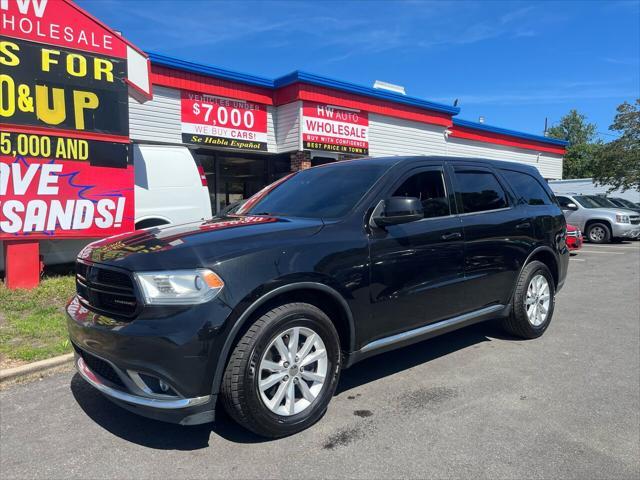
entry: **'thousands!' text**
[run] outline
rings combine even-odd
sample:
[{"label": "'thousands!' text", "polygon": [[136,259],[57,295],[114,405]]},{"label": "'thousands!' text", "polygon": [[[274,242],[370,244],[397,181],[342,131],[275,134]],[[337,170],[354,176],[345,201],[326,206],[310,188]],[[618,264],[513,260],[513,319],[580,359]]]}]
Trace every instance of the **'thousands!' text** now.
[{"label": "'thousands!' text", "polygon": [[[73,237],[75,232],[81,236],[102,236],[118,232],[124,221],[131,218],[133,214],[133,206],[130,198],[122,187],[130,183],[133,175],[133,169],[119,169],[89,166],[86,162],[74,162],[46,163],[42,161],[33,161],[27,164],[19,158],[14,161],[0,158],[0,233],[21,236],[32,234],[58,235],[62,233]],[[104,190],[88,182],[87,173],[94,175],[97,171],[111,179],[108,189]]]}]

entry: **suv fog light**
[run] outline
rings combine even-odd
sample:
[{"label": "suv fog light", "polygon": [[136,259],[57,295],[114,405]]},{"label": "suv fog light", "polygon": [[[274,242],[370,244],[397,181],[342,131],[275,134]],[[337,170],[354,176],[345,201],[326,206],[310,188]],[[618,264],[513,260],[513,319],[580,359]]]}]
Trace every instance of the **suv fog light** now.
[{"label": "suv fog light", "polygon": [[141,390],[147,394],[152,395],[154,394],[159,395],[166,395],[178,397],[180,395],[167,383],[161,379],[151,375],[131,370],[127,370],[128,375]]}]

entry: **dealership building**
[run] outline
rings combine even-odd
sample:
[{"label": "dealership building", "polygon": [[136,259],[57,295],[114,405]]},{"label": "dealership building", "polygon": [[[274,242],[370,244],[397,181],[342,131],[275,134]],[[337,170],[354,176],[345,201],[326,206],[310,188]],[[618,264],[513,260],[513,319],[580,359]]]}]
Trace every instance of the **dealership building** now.
[{"label": "dealership building", "polygon": [[205,172],[214,212],[253,194],[269,183],[291,172],[330,162],[373,156],[442,155],[510,160],[535,165],[546,179],[561,179],[566,142],[559,140],[487,125],[458,118],[459,108],[412,97],[386,88],[371,88],[298,71],[275,79],[268,79],[150,53],[152,99],[129,98],[129,123],[131,140],[135,143],[184,145],[190,148]]}]

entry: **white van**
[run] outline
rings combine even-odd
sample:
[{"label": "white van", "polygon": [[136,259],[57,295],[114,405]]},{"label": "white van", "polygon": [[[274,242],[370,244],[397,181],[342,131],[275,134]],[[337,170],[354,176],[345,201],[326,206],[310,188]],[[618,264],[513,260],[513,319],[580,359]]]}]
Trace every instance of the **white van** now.
[{"label": "white van", "polygon": [[[212,214],[208,188],[203,170],[196,162],[190,150],[186,147],[137,144],[133,146],[133,155],[135,178],[135,229],[146,228],[166,224],[180,224],[210,218]],[[40,240],[40,254],[43,258],[45,265],[52,265],[73,262],[78,252],[93,239],[70,239],[66,240]],[[0,271],[4,271],[4,248],[0,241]]]},{"label": "white van", "polygon": [[178,224],[210,218],[212,213],[208,189],[204,173],[188,148],[180,146],[166,146],[137,144],[133,146],[135,177],[135,213],[136,229],[168,224]]}]

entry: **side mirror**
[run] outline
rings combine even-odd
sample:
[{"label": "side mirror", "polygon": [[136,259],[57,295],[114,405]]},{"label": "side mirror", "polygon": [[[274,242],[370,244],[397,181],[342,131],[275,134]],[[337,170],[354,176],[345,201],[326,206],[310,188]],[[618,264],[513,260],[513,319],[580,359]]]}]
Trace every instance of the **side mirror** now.
[{"label": "side mirror", "polygon": [[389,197],[388,199],[381,201],[374,210],[371,219],[372,226],[382,227],[407,223],[416,221],[422,219],[424,215],[421,201],[417,198],[413,197]]},{"label": "side mirror", "polygon": [[574,211],[579,209],[575,203],[569,203],[565,205],[567,206],[562,207],[562,209],[567,210],[572,210]]}]

